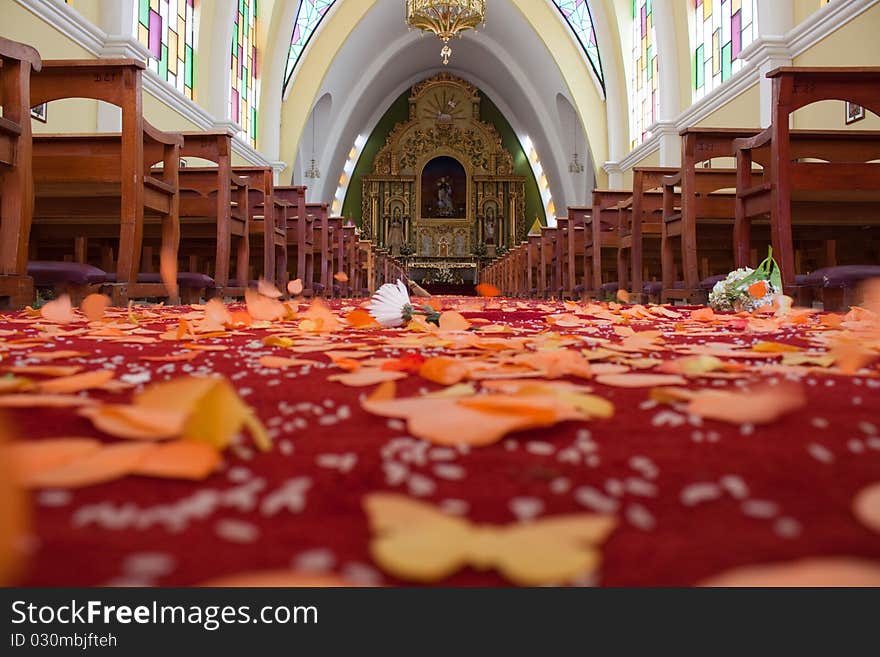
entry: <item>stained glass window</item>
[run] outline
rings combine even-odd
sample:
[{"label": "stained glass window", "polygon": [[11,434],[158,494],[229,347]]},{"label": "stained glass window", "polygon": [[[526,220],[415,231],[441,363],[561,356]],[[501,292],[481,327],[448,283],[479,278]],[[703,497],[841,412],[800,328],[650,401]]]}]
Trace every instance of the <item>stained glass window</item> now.
[{"label": "stained glass window", "polygon": [[231,118],[242,127],[241,137],[253,145],[256,144],[258,121],[259,87],[258,60],[256,42],[256,35],[258,15],[258,0],[238,0],[238,8],[235,14],[233,32],[231,59],[231,78],[232,82],[231,99]]},{"label": "stained glass window", "polygon": [[632,0],[633,30],[633,38],[631,84],[631,111],[630,130],[631,148],[635,148],[649,136],[648,129],[657,119],[659,104],[659,84],[658,65],[652,0]]},{"label": "stained glass window", "polygon": [[150,51],[149,67],[187,97],[193,98],[193,93],[196,68],[195,42],[196,36],[196,0],[138,0],[138,12],[136,28],[138,40]]},{"label": "stained glass window", "polygon": [[294,26],[285,73],[285,88],[289,83],[295,68],[312,35],[329,9],[336,0],[301,0]]},{"label": "stained glass window", "polygon": [[604,90],[604,78],[594,25],[587,0],[553,0],[555,5],[559,10],[574,33],[583,49],[591,66]]},{"label": "stained glass window", "polygon": [[693,79],[694,100],[700,98],[720,85],[742,68],[743,60],[739,58],[740,52],[753,41],[757,34],[757,0],[694,0]]}]

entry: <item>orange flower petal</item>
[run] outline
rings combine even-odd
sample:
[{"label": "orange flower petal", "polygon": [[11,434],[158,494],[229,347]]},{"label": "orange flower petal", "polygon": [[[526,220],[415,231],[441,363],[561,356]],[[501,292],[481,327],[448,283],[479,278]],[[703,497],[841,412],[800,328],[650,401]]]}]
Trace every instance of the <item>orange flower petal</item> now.
[{"label": "orange flower petal", "polygon": [[63,394],[14,394],[0,396],[0,407],[13,408],[48,407],[60,408],[64,407],[87,406],[94,404],[94,400],[78,396]]},{"label": "orange flower petal", "polygon": [[283,296],[283,293],[272,283],[260,277],[257,284],[257,291],[262,295],[273,299],[277,299]]},{"label": "orange flower petal", "polygon": [[701,582],[700,586],[719,587],[858,587],[863,586],[880,587],[880,565],[875,561],[850,557],[821,557],[788,562],[744,566],[719,574]]},{"label": "orange flower petal", "polygon": [[711,307],[704,307],[690,312],[690,318],[695,321],[711,321],[715,319],[715,314]]},{"label": "orange flower petal", "polygon": [[54,377],[69,377],[79,372],[84,368],[81,366],[60,366],[38,365],[24,365],[22,366],[7,366],[2,368],[3,370],[17,374],[40,375]]},{"label": "orange flower petal", "polygon": [[101,294],[90,294],[81,302],[81,310],[89,321],[99,321],[104,315],[106,310],[111,304],[111,300],[107,295]]},{"label": "orange flower petal", "polygon": [[637,388],[661,386],[674,385],[687,385],[687,380],[679,375],[669,374],[629,373],[622,374],[609,374],[601,375],[596,377],[596,382],[601,384],[615,387],[630,388]]},{"label": "orange flower petal", "polygon": [[284,369],[291,367],[306,365],[313,365],[314,361],[309,360],[268,355],[260,358],[259,363],[261,367],[276,369]]},{"label": "orange flower petal", "polygon": [[171,246],[164,246],[160,253],[160,277],[170,299],[178,301],[179,291],[177,278],[178,274],[177,253]]},{"label": "orange flower petal", "polygon": [[866,526],[880,534],[880,482],[864,487],[856,496],[853,501],[853,510],[856,517]]},{"label": "orange flower petal", "polygon": [[452,385],[461,381],[467,377],[468,373],[468,368],[458,360],[453,358],[440,356],[427,359],[421,366],[418,373],[423,378],[442,385]]},{"label": "orange flower petal", "polygon": [[90,355],[88,352],[84,352],[71,350],[52,350],[54,351],[40,352],[32,352],[28,354],[28,357],[43,361],[51,361],[63,359],[85,357]]},{"label": "orange flower petal", "polygon": [[458,331],[470,329],[471,323],[462,315],[458,312],[454,311],[446,311],[441,314],[439,320],[439,329],[445,331]]},{"label": "orange flower petal", "polygon": [[205,443],[186,440],[177,440],[155,446],[153,450],[147,452],[132,470],[130,474],[167,478],[179,479],[200,480],[204,479],[217,469],[221,461],[221,454],[216,448]]},{"label": "orange flower petal", "polygon": [[164,440],[181,436],[188,415],[182,410],[155,408],[146,406],[106,404],[82,409],[79,414],[88,418],[97,429],[115,437],[137,440]]},{"label": "orange flower petal", "polygon": [[105,446],[82,457],[53,469],[34,474],[27,482],[28,487],[37,488],[75,488],[107,482],[126,475],[133,471],[142,458],[154,447],[150,444],[138,443],[123,443]]},{"label": "orange flower petal", "polygon": [[327,381],[340,382],[347,386],[360,387],[370,386],[380,383],[399,380],[407,377],[406,373],[398,371],[383,370],[379,368],[365,367],[361,367],[357,371],[329,376]]},{"label": "orange flower petal", "polygon": [[477,285],[475,289],[478,295],[482,297],[496,297],[501,295],[500,290],[493,285],[486,283],[482,283]]},{"label": "orange flower petal", "polygon": [[56,394],[61,393],[74,393],[94,388],[99,388],[114,378],[115,374],[113,370],[94,370],[88,372],[62,377],[39,383],[38,388],[40,392]]},{"label": "orange flower petal", "polygon": [[357,308],[348,313],[345,317],[346,321],[354,328],[379,328],[380,324],[370,315],[368,311],[362,308]]},{"label": "orange flower petal", "polygon": [[51,321],[62,323],[69,323],[76,319],[69,295],[65,294],[57,299],[45,303],[40,309],[41,318]]},{"label": "orange flower petal", "polygon": [[758,299],[762,298],[767,295],[768,291],[768,287],[766,281],[760,280],[762,281],[757,281],[748,286],[748,292],[751,297]]},{"label": "orange flower petal", "polygon": [[775,421],[786,414],[801,408],[806,405],[806,398],[800,385],[783,383],[775,386],[766,385],[747,391],[722,391],[708,390],[696,396],[688,405],[688,412],[703,418],[717,420],[739,425],[746,424],[767,424]]},{"label": "orange flower petal", "polygon": [[279,301],[263,295],[255,290],[249,288],[245,290],[245,298],[248,315],[255,320],[262,321],[272,321],[283,318],[286,314],[285,306]]},{"label": "orange flower petal", "polygon": [[0,459],[10,463],[14,469],[16,481],[26,486],[31,479],[39,474],[59,467],[100,449],[102,444],[95,439],[85,438],[55,438],[47,440],[23,441],[12,443],[2,448],[3,455]]},{"label": "orange flower petal", "polygon": [[335,273],[333,277],[335,281],[342,282],[347,282],[349,279],[348,275],[344,272],[340,271]]},{"label": "orange flower petal", "polygon": [[303,284],[301,279],[298,278],[288,282],[287,288],[290,295],[295,296],[300,295],[303,290]]}]

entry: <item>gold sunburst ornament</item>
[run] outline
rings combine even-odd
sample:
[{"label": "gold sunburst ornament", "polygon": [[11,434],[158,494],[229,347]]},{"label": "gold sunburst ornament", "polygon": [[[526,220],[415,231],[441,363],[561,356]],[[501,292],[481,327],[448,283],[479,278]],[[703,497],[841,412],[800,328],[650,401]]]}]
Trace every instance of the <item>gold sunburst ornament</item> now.
[{"label": "gold sunburst ornament", "polygon": [[406,22],[410,27],[432,33],[438,36],[444,43],[441,54],[444,65],[448,64],[452,51],[449,42],[453,37],[460,36],[465,31],[476,28],[485,21],[485,0],[406,0]]}]

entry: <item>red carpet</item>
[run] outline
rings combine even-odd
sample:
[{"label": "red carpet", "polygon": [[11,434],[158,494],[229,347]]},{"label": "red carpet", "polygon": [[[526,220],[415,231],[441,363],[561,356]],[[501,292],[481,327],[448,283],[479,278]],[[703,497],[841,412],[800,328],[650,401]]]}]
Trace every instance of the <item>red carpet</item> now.
[{"label": "red carpet", "polygon": [[[220,373],[228,377],[272,433],[276,447],[268,453],[228,451],[222,470],[199,483],[132,477],[71,491],[36,491],[28,561],[21,583],[28,586],[131,584],[190,585],[239,572],[291,568],[334,573],[357,583],[401,584],[374,565],[368,552],[369,531],[360,500],[367,492],[390,491],[413,495],[478,522],[509,524],[520,518],[600,511],[617,515],[619,525],[601,546],[602,564],[590,582],[603,585],[690,585],[738,566],[821,556],[851,556],[880,561],[880,537],[854,517],[851,500],[864,487],[880,479],[880,379],[876,361],[857,376],[793,370],[789,376],[802,382],[808,405],[770,424],[753,428],[690,417],[670,406],[650,401],[648,388],[630,389],[570,378],[615,404],[614,418],[515,432],[492,446],[459,450],[438,448],[407,436],[403,423],[366,413],[358,399],[372,390],[327,382],[328,375],[340,373],[323,353],[293,353],[281,347],[263,346],[266,329],[249,329],[245,335],[204,339],[199,343],[228,346],[228,350],[203,353],[190,362],[148,362],[139,357],[181,352],[181,342],[134,344],[91,339],[87,333],[55,338],[55,348],[87,352],[90,356],[57,363],[114,369],[118,379],[149,383],[184,374]],[[816,317],[807,324],[764,333],[748,332],[743,323],[708,324],[702,333],[675,334],[676,319],[663,322],[665,345],[727,342],[736,348],[771,341],[806,347],[805,336],[821,334]],[[500,309],[462,314],[519,330],[555,332],[621,341],[609,320],[583,315],[582,326],[547,325],[548,305],[503,303]],[[32,440],[64,436],[90,436],[113,441],[69,409],[10,409],[6,414],[18,436]],[[37,363],[26,355],[45,346],[11,350],[8,343],[38,334],[36,326],[0,317],[0,366]],[[441,583],[448,585],[504,585],[497,573],[465,569]],[[257,364],[263,354],[314,360],[313,366],[271,371]],[[442,388],[414,375],[397,383],[399,397]],[[326,335],[343,349],[377,334],[348,330]],[[169,320],[142,322],[142,329],[164,331],[177,326],[177,310]],[[88,392],[89,397],[124,402],[131,393]],[[639,332],[653,329],[658,323],[635,319],[625,324]],[[690,387],[710,387],[714,382],[696,377],[689,380]],[[668,351],[647,351],[635,357],[673,357]],[[375,352],[377,356],[401,356],[407,349]],[[759,376],[780,382],[785,373],[771,372]],[[64,329],[85,328],[81,321]],[[720,378],[714,385],[734,385]]]}]

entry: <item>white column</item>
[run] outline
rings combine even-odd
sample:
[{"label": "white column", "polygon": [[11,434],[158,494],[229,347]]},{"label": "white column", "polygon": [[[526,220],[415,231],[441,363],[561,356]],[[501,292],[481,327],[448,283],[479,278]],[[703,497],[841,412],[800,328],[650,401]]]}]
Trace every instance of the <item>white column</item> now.
[{"label": "white column", "polygon": [[[98,7],[100,12],[100,27],[107,35],[103,46],[99,54],[100,58],[128,58],[146,61],[150,53],[137,39],[135,29],[135,14],[136,2],[122,2],[118,0],[100,0]],[[121,108],[98,100],[96,131],[101,132],[121,132]]]},{"label": "white column", "polygon": [[652,134],[658,135],[660,144],[660,166],[680,166],[680,138],[673,122],[681,107],[679,73],[681,69],[677,50],[673,8],[670,3],[676,0],[654,0],[654,21],[659,74],[659,115],[655,124],[651,129]]},{"label": "white column", "polygon": [[618,161],[606,161],[602,167],[608,176],[608,189],[621,189],[623,185],[623,171]]},{"label": "white column", "polygon": [[771,122],[772,84],[766,77],[766,73],[780,66],[791,66],[792,56],[788,46],[786,33],[794,27],[793,0],[757,0],[758,20],[758,38],[742,52],[741,57],[759,70],[760,110],[761,127],[768,127]]},{"label": "white column", "polygon": [[271,26],[263,55],[263,72],[260,109],[262,119],[258,137],[258,149],[268,160],[280,161],[281,110],[282,106],[282,89],[292,33],[301,0],[277,0],[271,19]]},{"label": "white column", "polygon": [[196,80],[195,97],[198,103],[213,116],[215,129],[227,129],[236,133],[242,129],[230,120],[231,74],[230,50],[232,41],[234,17],[237,7],[237,0],[214,0],[209,3],[201,3],[201,12],[197,47],[198,53],[198,75]]}]

